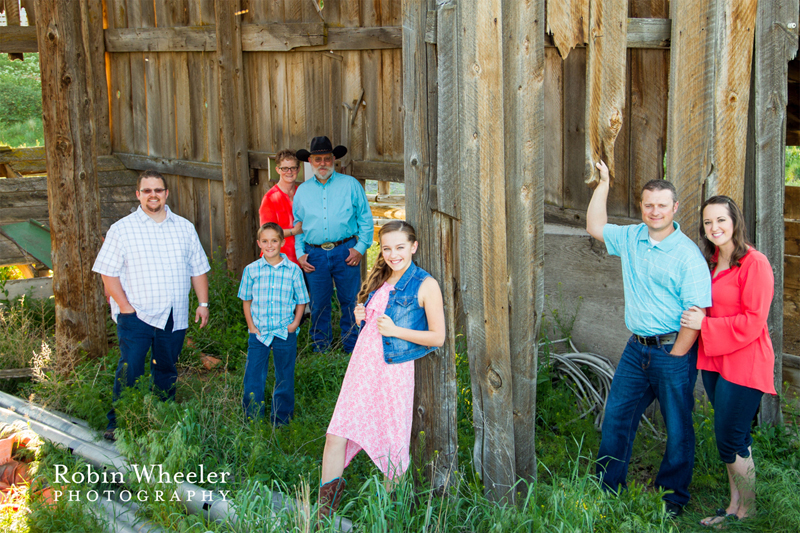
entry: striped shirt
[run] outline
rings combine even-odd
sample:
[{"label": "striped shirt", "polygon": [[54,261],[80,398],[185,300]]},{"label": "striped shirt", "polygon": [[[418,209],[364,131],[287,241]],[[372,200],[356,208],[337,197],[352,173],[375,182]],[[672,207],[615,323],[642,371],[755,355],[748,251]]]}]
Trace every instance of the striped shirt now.
[{"label": "striped shirt", "polygon": [[288,259],[285,254],[280,254],[283,259],[277,266],[272,266],[263,257],[248,265],[243,272],[238,294],[239,298],[244,301],[252,300],[250,311],[253,322],[259,332],[258,339],[268,347],[275,336],[285,340],[288,336],[288,326],[294,320],[295,306],[309,302],[309,297],[300,268]]},{"label": "striped shirt", "polygon": [[293,201],[294,222],[303,222],[302,233],[296,236],[295,243],[297,258],[305,255],[305,242],[318,245],[328,242],[336,242],[357,235],[358,241],[354,249],[363,255],[372,244],[374,228],[372,214],[363,187],[355,178],[334,171],[323,186],[315,176],[299,185]]},{"label": "striped shirt", "polygon": [[[173,330],[188,329],[188,312],[191,277],[202,275],[211,269],[195,229],[191,222],[173,213],[166,205],[166,218],[158,224],[139,207],[136,211],[116,222],[110,227],[92,270],[102,275],[119,278],[127,299],[136,311],[137,318],[150,325],[160,329],[164,328],[171,312],[173,313]],[[112,317],[116,323],[119,307],[112,297],[110,301]]]},{"label": "striped shirt", "polygon": [[682,233],[678,222],[673,222],[675,231],[659,243],[651,244],[647,226],[643,224],[622,226],[606,224],[603,230],[603,236],[609,255],[621,256],[625,301],[625,326],[633,333],[643,336],[659,335],[679,331],[682,312],[692,306],[706,308],[711,306],[711,280],[708,266],[696,244]]}]

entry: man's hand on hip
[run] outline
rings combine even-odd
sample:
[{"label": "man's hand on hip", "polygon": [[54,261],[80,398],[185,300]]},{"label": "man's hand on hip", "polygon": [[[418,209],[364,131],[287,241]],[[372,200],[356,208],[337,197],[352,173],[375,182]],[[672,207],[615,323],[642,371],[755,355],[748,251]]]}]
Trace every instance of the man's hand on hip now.
[{"label": "man's hand on hip", "polygon": [[200,322],[200,329],[207,325],[209,318],[209,311],[208,307],[204,307],[198,306],[196,312],[195,319],[195,323]]},{"label": "man's hand on hip", "polygon": [[349,254],[345,261],[347,265],[352,266],[358,266],[360,263],[363,255],[354,248],[349,248]]},{"label": "man's hand on hip", "polygon": [[302,270],[307,273],[311,273],[311,272],[315,271],[315,267],[308,262],[307,257],[308,259],[308,254],[305,254],[299,257],[298,256],[298,261]]}]

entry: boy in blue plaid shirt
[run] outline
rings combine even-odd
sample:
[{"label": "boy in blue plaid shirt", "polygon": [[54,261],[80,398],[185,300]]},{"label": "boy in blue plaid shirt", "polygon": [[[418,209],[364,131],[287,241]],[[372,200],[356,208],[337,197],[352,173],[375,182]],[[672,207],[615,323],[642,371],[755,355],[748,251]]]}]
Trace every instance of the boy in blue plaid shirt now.
[{"label": "boy in blue plaid shirt", "polygon": [[278,225],[269,221],[258,229],[257,242],[263,256],[244,269],[238,295],[243,302],[244,313],[249,332],[248,352],[244,380],[243,406],[246,418],[260,418],[264,416],[265,386],[270,348],[273,352],[276,382],[272,398],[270,421],[275,426],[287,425],[294,413],[294,373],[297,350],[297,332],[309,297],[300,268],[280,252],[284,240],[283,229]]}]

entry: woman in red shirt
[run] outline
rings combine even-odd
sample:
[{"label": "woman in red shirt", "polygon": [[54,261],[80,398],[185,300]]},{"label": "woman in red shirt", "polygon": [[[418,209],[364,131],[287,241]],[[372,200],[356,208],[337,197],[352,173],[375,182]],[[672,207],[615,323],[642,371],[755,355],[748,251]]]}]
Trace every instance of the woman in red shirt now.
[{"label": "woman in red shirt", "polygon": [[296,257],[294,236],[302,232],[302,224],[295,225],[292,209],[293,198],[297,187],[295,183],[299,170],[299,162],[293,150],[281,150],[276,157],[276,170],[280,177],[279,182],[266,193],[259,209],[259,226],[269,222],[276,222],[284,231],[285,242],[281,250],[290,260],[299,265]]},{"label": "woman in red shirt", "polygon": [[767,325],[767,318],[774,291],[774,276],[768,260],[747,242],[743,216],[738,206],[728,196],[714,196],[703,203],[700,230],[704,253],[712,273],[712,306],[706,314],[694,307],[682,314],[682,326],[700,330],[697,368],[701,370],[705,388],[714,409],[715,432],[719,454],[727,468],[731,497],[728,508],[717,510],[716,515],[702,520],[701,525],[715,526],[731,518],[743,519],[755,514],[755,471],[751,450],[752,438],[750,432],[751,424],[759,406],[763,393],[776,394],[773,383],[774,353]]}]

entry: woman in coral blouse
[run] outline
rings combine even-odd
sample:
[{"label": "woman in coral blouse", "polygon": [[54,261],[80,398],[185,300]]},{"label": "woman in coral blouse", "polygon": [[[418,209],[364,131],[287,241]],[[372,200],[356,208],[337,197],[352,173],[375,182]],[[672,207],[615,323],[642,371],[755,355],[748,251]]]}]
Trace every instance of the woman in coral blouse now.
[{"label": "woman in coral blouse", "polygon": [[293,150],[281,150],[276,157],[276,170],[280,177],[279,182],[266,193],[262,201],[259,211],[259,226],[271,221],[279,224],[284,231],[285,242],[281,250],[290,260],[299,265],[296,257],[294,236],[302,232],[302,224],[295,225],[292,210],[293,198],[297,187],[295,183],[299,170],[299,162]]},{"label": "woman in coral blouse", "polygon": [[747,242],[743,216],[738,206],[728,196],[714,196],[703,203],[700,230],[704,253],[712,273],[712,306],[705,314],[695,307],[683,313],[682,326],[700,330],[697,367],[701,370],[705,388],[714,409],[715,432],[719,454],[727,469],[730,488],[730,502],[727,508],[718,509],[715,515],[701,520],[703,526],[718,526],[730,519],[742,519],[755,515],[755,469],[751,451],[752,438],[750,428],[763,394],[776,394],[773,382],[774,353],[767,325],[767,318],[774,291],[774,279],[771,267],[766,257]]}]

